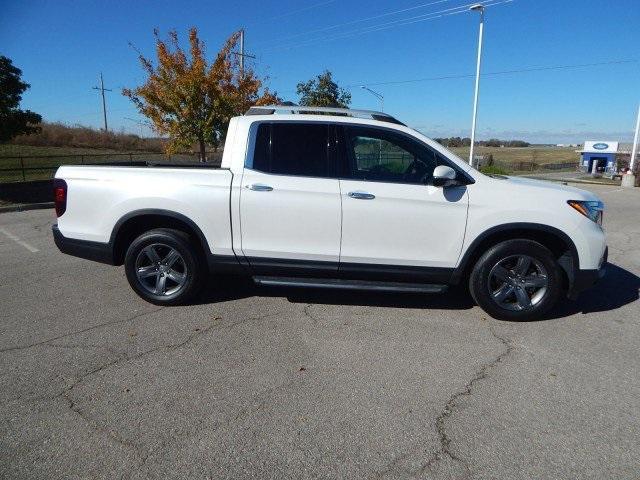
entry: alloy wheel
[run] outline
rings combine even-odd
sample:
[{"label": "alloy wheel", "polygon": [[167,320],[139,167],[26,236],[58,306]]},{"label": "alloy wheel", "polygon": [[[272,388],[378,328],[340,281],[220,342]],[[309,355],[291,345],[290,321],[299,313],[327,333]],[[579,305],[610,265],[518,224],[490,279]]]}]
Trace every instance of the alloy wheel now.
[{"label": "alloy wheel", "polygon": [[155,243],[146,246],[141,250],[137,256],[135,264],[135,271],[137,279],[144,289],[155,295],[164,296],[169,296],[179,291],[185,284],[187,280],[187,267],[184,259],[176,249],[165,244],[159,243]]},{"label": "alloy wheel", "polygon": [[491,298],[502,308],[513,311],[519,311],[532,309],[542,301],[547,291],[549,283],[547,271],[540,261],[528,255],[512,255],[501,260],[494,265],[489,274],[489,281],[488,285]]}]

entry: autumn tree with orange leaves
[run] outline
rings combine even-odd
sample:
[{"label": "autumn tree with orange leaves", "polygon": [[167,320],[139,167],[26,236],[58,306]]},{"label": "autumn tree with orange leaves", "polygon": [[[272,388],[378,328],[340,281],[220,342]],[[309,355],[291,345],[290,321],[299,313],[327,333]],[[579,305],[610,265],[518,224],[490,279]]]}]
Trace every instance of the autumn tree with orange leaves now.
[{"label": "autumn tree with orange leaves", "polygon": [[149,118],[158,133],[170,137],[166,149],[167,153],[188,149],[197,143],[199,147],[200,161],[206,161],[206,144],[218,147],[225,135],[231,117],[244,113],[252,105],[274,104],[279,102],[277,95],[262,87],[263,82],[250,67],[241,72],[239,60],[232,52],[236,50],[241,32],[236,32],[228,39],[211,64],[206,61],[204,42],[198,38],[197,28],[191,28],[189,32],[189,55],[180,47],[177,31],[170,31],[168,41],[163,41],[155,29],[157,65],[139,53],[139,61],[149,77],[144,84],[133,89],[124,88],[122,93],[133,101],[140,113]]}]

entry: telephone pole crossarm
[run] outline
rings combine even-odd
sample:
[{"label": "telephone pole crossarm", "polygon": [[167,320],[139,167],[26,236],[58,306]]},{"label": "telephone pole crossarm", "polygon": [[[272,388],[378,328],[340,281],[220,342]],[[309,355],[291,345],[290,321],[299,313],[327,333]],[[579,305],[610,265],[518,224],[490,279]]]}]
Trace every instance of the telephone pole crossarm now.
[{"label": "telephone pole crossarm", "polygon": [[234,55],[238,56],[240,63],[240,73],[242,78],[244,75],[244,58],[250,58],[254,59],[257,58],[253,55],[245,53],[244,48],[244,29],[240,29],[240,52],[230,52]]}]

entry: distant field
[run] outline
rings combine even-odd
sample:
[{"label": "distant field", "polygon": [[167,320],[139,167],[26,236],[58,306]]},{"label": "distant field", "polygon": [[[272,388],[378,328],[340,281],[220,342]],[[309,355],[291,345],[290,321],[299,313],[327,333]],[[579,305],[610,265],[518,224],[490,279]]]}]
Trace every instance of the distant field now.
[{"label": "distant field", "polygon": [[[570,148],[550,147],[546,148],[536,147],[514,148],[484,147],[477,147],[473,150],[480,155],[492,154],[495,161],[504,163],[525,162],[532,162],[538,164],[545,164],[575,162],[579,162],[579,154],[575,152],[575,148]],[[469,151],[469,147],[459,147],[457,148],[451,148],[456,154],[466,160],[468,159]]]},{"label": "distant field", "polygon": [[[16,182],[26,180],[43,180],[51,178],[57,167],[63,164],[72,164],[126,161],[130,159],[128,152],[106,149],[67,147],[44,147],[23,145],[1,144],[0,149],[0,182]],[[165,156],[157,153],[144,154],[145,158],[152,157],[155,161],[157,157],[161,159]],[[3,171],[3,169],[18,169],[23,166],[29,170],[21,171]],[[131,159],[137,159],[135,153]]]},{"label": "distant field", "polygon": [[[541,164],[550,163],[562,163],[576,161],[580,158],[573,148],[562,148],[556,147],[542,148],[538,147],[516,148],[476,147],[475,151],[479,154],[493,154],[495,160],[502,162],[533,162]],[[0,157],[7,156],[31,156],[60,155],[101,154],[114,153],[123,153],[122,151],[103,149],[72,147],[39,147],[23,145],[0,144]],[[462,158],[468,159],[469,147],[449,148]],[[157,151],[152,154],[157,155]]]},{"label": "distant field", "polygon": [[23,145],[4,144],[0,144],[0,157],[13,156],[29,156],[33,155],[37,156],[54,155],[70,155],[91,154],[122,153],[115,150],[107,149],[86,148],[78,147],[47,147]]},{"label": "distant field", "polygon": [[[131,152],[108,149],[64,147],[41,147],[21,145],[0,145],[0,182],[14,182],[50,179],[59,165],[72,165],[138,161],[149,161],[159,163],[190,163],[197,162],[198,158],[196,154],[178,154],[169,156],[163,153],[135,151]],[[213,164],[215,157],[219,164],[221,153],[208,152],[207,156]],[[24,175],[21,169],[23,165],[25,168]],[[6,171],[6,169],[16,169],[13,171]]]}]

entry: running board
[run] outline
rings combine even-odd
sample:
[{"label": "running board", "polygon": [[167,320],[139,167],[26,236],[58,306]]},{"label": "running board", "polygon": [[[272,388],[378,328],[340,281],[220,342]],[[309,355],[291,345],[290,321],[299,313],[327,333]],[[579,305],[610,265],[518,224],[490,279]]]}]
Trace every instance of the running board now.
[{"label": "running board", "polygon": [[264,286],[290,287],[321,288],[395,292],[430,293],[442,293],[448,289],[448,285],[395,282],[368,281],[358,280],[335,279],[313,278],[287,277],[258,276],[254,276],[253,280],[257,285]]}]

